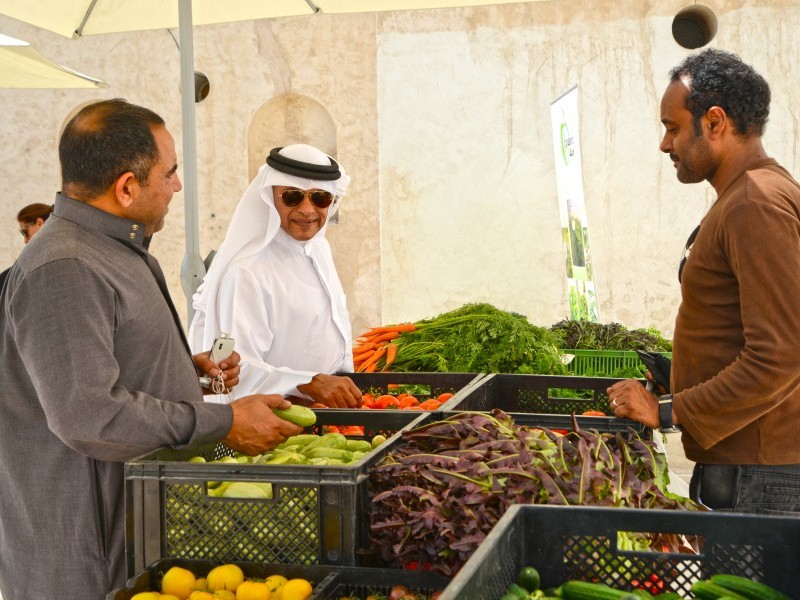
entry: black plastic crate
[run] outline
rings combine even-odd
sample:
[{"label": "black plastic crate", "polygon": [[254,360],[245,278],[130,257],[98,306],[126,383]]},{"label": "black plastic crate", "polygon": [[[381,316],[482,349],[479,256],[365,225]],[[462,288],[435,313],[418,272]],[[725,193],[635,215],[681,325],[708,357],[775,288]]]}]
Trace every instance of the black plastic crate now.
[{"label": "black plastic crate", "polygon": [[587,410],[598,410],[612,416],[606,389],[620,379],[589,377],[540,375],[506,374],[490,374],[480,380],[479,384],[471,387],[468,394],[463,394],[459,401],[449,408],[456,410],[472,410],[485,411],[498,407],[506,412],[536,413],[569,415],[574,412],[580,414]]},{"label": "black plastic crate", "polygon": [[[533,566],[540,572],[542,588],[553,587],[572,579],[602,583],[620,589],[634,590],[635,582],[663,583],[663,591],[673,591],[689,599],[692,583],[718,573],[727,573],[755,579],[795,597],[800,583],[800,519],[789,517],[750,515],[730,513],[536,505],[515,505],[508,510],[478,549],[446,588],[440,600],[495,600],[501,598],[522,567]],[[696,550],[677,553],[624,550],[617,544],[619,532],[678,534]]]},{"label": "black plastic crate", "polygon": [[[520,424],[537,425],[560,429],[571,429],[571,414],[576,413],[579,426],[604,431],[618,431],[632,427],[644,435],[650,435],[649,429],[634,421],[613,417],[606,389],[619,380],[610,378],[509,374],[490,374],[475,383],[443,410],[448,411],[491,411],[494,407],[511,414]],[[587,410],[602,411],[606,416],[580,416]],[[535,419],[520,417],[522,413],[536,415]],[[572,397],[578,395],[587,397]]]},{"label": "black plastic crate", "polygon": [[484,378],[485,374],[466,373],[410,372],[377,372],[369,373],[362,372],[358,373],[337,373],[339,375],[349,376],[364,394],[372,390],[374,393],[391,394],[393,385],[423,387],[422,396],[435,397],[443,393],[454,393],[453,397],[441,406],[439,410],[445,410],[455,403],[477,383]]},{"label": "black plastic crate", "polygon": [[[366,543],[367,480],[370,467],[380,460],[402,431],[424,421],[429,414],[410,411],[331,410],[319,411],[317,423],[311,430],[318,432],[327,424],[364,426],[366,439],[380,433],[390,439],[357,462],[343,466],[286,465],[187,462],[191,457],[201,456],[208,461],[235,454],[224,444],[181,450],[164,448],[126,463],[125,468],[127,567],[130,576],[160,559],[172,558],[208,560],[219,563],[236,562],[255,562],[289,564],[361,564],[358,552]],[[272,486],[272,499],[225,498],[208,495],[207,483],[218,481],[269,482]]]},{"label": "black plastic crate", "polygon": [[[338,565],[296,565],[236,562],[242,569],[246,578],[263,579],[271,575],[282,575],[288,579],[304,578],[313,584],[313,592],[309,600],[338,600],[343,597],[364,599],[367,595],[380,593],[386,596],[394,585],[405,585],[414,593],[427,595],[445,589],[451,579],[434,572],[364,568]],[[130,600],[136,593],[159,590],[163,575],[174,565],[191,570],[198,577],[204,577],[214,567],[221,563],[197,560],[165,559],[154,563],[130,578],[125,587],[116,589],[109,593],[104,600]]]},{"label": "black plastic crate", "polygon": [[310,600],[341,600],[342,598],[364,600],[370,595],[377,595],[388,597],[393,586],[401,585],[406,586],[412,594],[421,595],[428,597],[437,592],[442,592],[450,582],[450,578],[431,571],[415,571],[391,569],[370,569],[350,567],[341,567],[326,581],[324,586],[318,586]]}]

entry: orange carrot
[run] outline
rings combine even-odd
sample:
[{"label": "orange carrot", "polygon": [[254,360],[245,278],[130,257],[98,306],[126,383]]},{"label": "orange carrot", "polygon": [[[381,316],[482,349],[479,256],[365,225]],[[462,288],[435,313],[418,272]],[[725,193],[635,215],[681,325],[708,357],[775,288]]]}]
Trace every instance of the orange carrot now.
[{"label": "orange carrot", "polygon": [[353,359],[354,363],[362,362],[372,355],[375,351],[375,349],[368,349],[370,350],[363,351],[359,353],[353,352]]},{"label": "orange carrot", "polygon": [[388,332],[379,335],[373,338],[374,343],[379,344],[382,342],[390,341],[400,336],[400,332]]},{"label": "orange carrot", "polygon": [[377,364],[374,362],[365,366],[363,369],[364,372],[370,373],[375,372],[377,368]]},{"label": "orange carrot", "polygon": [[365,352],[369,350],[374,350],[377,345],[373,342],[369,343],[364,343],[354,347],[353,352],[354,355],[359,354]]},{"label": "orange carrot", "polygon": [[369,367],[376,365],[378,360],[386,353],[387,347],[384,345],[378,348],[368,359],[361,363],[359,370],[362,371],[370,372],[374,372],[374,368],[370,371]]},{"label": "orange carrot", "polygon": [[374,328],[369,331],[376,333],[380,333],[397,332],[399,333],[415,331],[417,327],[412,323],[402,323],[393,325],[378,327]]},{"label": "orange carrot", "polygon": [[387,350],[385,358],[385,364],[382,370],[386,371],[395,359],[397,355],[398,349],[397,345],[393,343],[389,343],[387,346]]},{"label": "orange carrot", "polygon": [[416,329],[416,325],[412,323],[404,323],[400,324],[374,327],[370,329],[357,338],[357,341],[367,340],[386,333],[401,333],[415,331]]}]

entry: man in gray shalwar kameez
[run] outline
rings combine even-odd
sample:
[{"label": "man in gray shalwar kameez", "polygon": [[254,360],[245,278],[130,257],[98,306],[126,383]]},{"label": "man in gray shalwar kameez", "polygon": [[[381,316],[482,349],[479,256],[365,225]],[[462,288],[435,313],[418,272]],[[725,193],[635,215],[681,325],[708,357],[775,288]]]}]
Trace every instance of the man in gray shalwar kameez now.
[{"label": "man in gray shalwar kameez", "polygon": [[81,110],[66,127],[59,145],[63,185],[48,225],[27,245],[10,273],[0,300],[0,403],[0,592],[5,600],[102,600],[110,590],[125,583],[123,462],[163,446],[186,446],[223,440],[234,449],[255,454],[275,446],[301,429],[276,417],[271,408],[288,408],[291,404],[280,396],[253,395],[227,405],[204,402],[197,375],[224,373],[228,387],[238,382],[238,354],[216,366],[205,353],[192,357],[157,261],[148,251],[150,236],[161,228],[173,193],[181,189],[173,140],[159,115],[119,99],[96,103]]}]

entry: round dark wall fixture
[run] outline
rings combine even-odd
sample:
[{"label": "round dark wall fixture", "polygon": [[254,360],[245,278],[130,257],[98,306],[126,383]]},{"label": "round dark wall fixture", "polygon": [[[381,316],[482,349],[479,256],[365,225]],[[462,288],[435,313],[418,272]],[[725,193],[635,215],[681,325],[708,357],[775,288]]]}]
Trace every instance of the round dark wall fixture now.
[{"label": "round dark wall fixture", "polygon": [[707,45],[715,36],[717,32],[717,18],[713,11],[705,6],[696,4],[679,11],[673,19],[672,28],[673,39],[681,46],[688,49],[695,49]]},{"label": "round dark wall fixture", "polygon": [[195,102],[198,103],[204,100],[208,95],[210,91],[210,84],[209,80],[205,74],[196,70],[194,74],[195,98]]}]

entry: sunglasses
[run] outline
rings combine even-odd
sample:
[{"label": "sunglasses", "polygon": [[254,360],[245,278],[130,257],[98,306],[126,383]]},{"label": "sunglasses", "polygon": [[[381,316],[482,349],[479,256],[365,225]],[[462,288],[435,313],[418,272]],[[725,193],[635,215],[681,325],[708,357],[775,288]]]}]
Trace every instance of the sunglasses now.
[{"label": "sunglasses", "polygon": [[699,231],[701,225],[698,225],[692,232],[687,240],[679,266],[678,273],[678,278],[679,284],[681,281],[682,273],[691,251],[691,248]]},{"label": "sunglasses", "polygon": [[30,223],[28,224],[27,224],[23,227],[19,229],[20,234],[22,235],[24,239],[28,239],[29,238],[28,229],[36,224],[34,223]]},{"label": "sunglasses", "polygon": [[318,208],[322,209],[327,208],[332,204],[334,198],[333,194],[327,191],[319,190],[312,190],[288,189],[281,192],[280,197],[283,203],[288,207],[296,207],[308,196],[313,204]]}]

